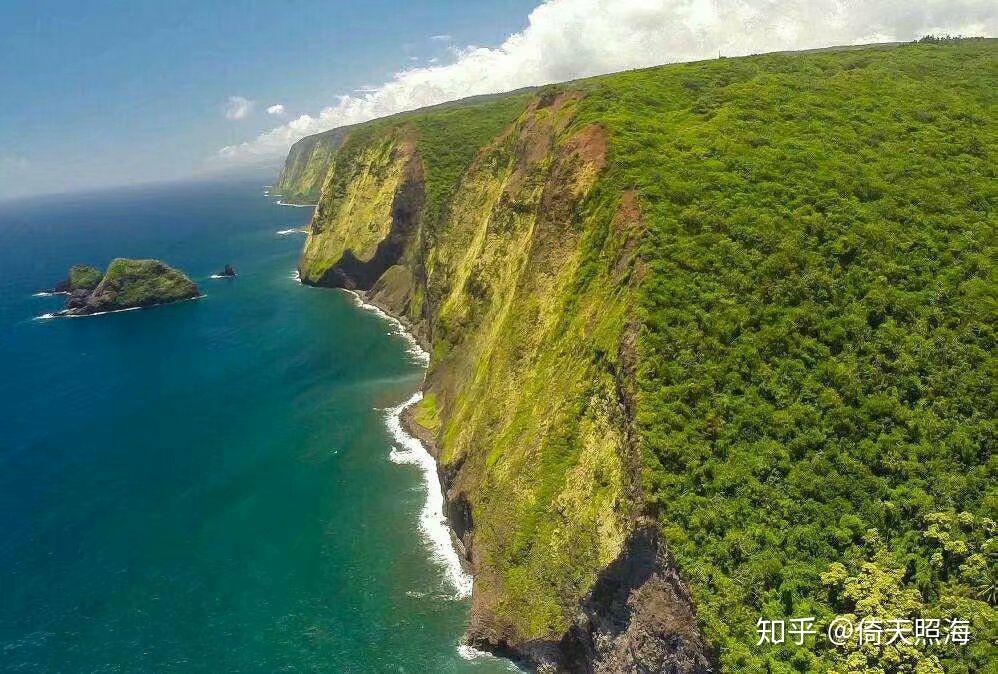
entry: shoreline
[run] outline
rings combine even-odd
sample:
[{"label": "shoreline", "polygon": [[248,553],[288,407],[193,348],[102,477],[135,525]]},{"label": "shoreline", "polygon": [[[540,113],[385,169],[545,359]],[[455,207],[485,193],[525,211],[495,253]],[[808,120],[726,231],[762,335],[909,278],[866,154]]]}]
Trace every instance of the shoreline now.
[{"label": "shoreline", "polygon": [[418,336],[412,325],[406,318],[396,315],[387,309],[369,301],[366,291],[338,288],[343,292],[350,294],[358,307],[374,313],[394,326],[398,334],[404,337],[410,344],[410,353],[428,364],[430,359],[430,345]]},{"label": "shoreline", "polygon": [[60,310],[60,312],[52,312],[33,317],[33,320],[47,320],[59,318],[81,318],[92,317],[158,307],[172,305],[205,298],[208,295],[203,293],[197,296],[170,302],[163,302],[142,306],[127,307],[125,308],[99,312],[75,314],[65,313],[69,310]]},{"label": "shoreline", "polygon": [[384,410],[385,423],[396,445],[389,453],[389,459],[392,463],[413,465],[420,469],[426,490],[426,494],[419,520],[419,531],[430,550],[431,558],[444,569],[446,580],[454,590],[453,599],[467,599],[471,597],[473,585],[473,577],[464,567],[461,556],[454,542],[454,533],[444,509],[445,500],[436,461],[423,443],[404,428],[402,417],[407,410],[422,400],[422,390],[418,390],[410,398],[396,406]]},{"label": "shoreline", "polygon": [[[432,557],[443,569],[446,579],[455,591],[454,600],[466,600],[472,598],[474,574],[462,542],[454,528],[449,515],[443,477],[433,449],[409,428],[408,410],[422,399],[426,371],[418,390],[407,400],[383,410],[386,426],[396,445],[389,453],[389,461],[400,464],[407,463],[415,465],[420,469],[427,490],[419,522],[419,530]],[[357,307],[375,314],[395,328],[391,334],[402,336],[409,344],[408,353],[427,366],[430,359],[429,344],[419,337],[407,319],[369,301],[366,291],[341,288],[335,288],[350,295]],[[483,659],[502,660],[510,672],[525,672],[520,654],[495,651],[468,642],[466,632],[456,647],[459,657],[468,661]],[[292,277],[300,286],[319,287],[301,281],[297,268]]]},{"label": "shoreline", "polygon": [[[389,460],[394,463],[415,465],[420,469],[427,492],[420,515],[419,529],[434,561],[441,565],[450,584],[455,591],[454,599],[466,600],[472,597],[474,579],[472,568],[448,514],[447,501],[439,464],[431,448],[408,427],[407,412],[422,399],[426,370],[419,389],[407,400],[384,410],[386,426],[396,445],[389,453]],[[430,358],[428,346],[416,334],[406,319],[368,301],[364,291],[340,289],[352,296],[357,307],[375,314],[396,328],[394,334],[403,336],[409,343],[408,353],[428,366]],[[479,648],[469,643],[466,634],[456,646],[459,657],[468,661],[483,659],[502,660],[510,672],[524,672],[515,659],[502,654]]]},{"label": "shoreline", "polygon": [[419,388],[409,399],[385,410],[385,423],[396,444],[389,454],[389,460],[398,464],[412,464],[420,468],[427,491],[420,517],[419,528],[431,550],[432,557],[444,567],[447,577],[456,592],[455,598],[471,598],[473,578],[466,564],[463,549],[447,514],[446,498],[436,457],[427,445],[408,428],[406,422],[406,412],[422,400],[425,381],[425,367],[429,364],[430,354],[405,321],[382,308],[367,301],[362,291],[339,289],[351,295],[357,307],[375,314],[395,329],[390,334],[401,336],[410,344],[406,351],[410,356],[424,366],[424,378]]}]

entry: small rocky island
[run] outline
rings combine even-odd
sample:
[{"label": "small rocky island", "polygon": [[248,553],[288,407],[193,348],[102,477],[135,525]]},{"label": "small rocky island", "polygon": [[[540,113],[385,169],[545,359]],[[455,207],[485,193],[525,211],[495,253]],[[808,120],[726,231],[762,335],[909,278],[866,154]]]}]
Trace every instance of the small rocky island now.
[{"label": "small rocky island", "polygon": [[230,264],[226,264],[223,270],[213,275],[213,278],[229,278],[234,277],[237,275],[235,270]]},{"label": "small rocky island", "polygon": [[183,273],[158,260],[150,259],[140,260],[120,258],[113,260],[105,273],[96,268],[83,265],[74,266],[70,271],[68,278],[56,286],[56,292],[68,293],[67,308],[55,315],[78,316],[171,303],[201,296],[198,287]]}]

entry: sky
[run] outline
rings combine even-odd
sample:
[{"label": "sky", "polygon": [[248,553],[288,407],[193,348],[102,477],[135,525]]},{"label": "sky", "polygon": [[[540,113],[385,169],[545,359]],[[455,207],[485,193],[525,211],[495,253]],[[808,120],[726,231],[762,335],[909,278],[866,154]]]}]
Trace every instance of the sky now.
[{"label": "sky", "polygon": [[546,0],[279,0],[205,1],[1,0],[0,17],[0,198],[177,179],[279,164],[292,142],[310,133],[458,98],[662,63],[790,49],[912,39],[928,33],[994,36],[998,30],[998,3],[993,0]]}]

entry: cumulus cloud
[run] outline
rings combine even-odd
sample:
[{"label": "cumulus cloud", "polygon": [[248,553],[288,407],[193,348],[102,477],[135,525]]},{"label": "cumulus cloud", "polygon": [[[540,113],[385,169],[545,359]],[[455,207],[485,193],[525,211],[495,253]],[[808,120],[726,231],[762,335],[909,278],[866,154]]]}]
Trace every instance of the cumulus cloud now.
[{"label": "cumulus cloud", "polygon": [[247,117],[256,103],[241,96],[230,96],[225,109],[225,115],[227,119],[234,120],[239,120]]},{"label": "cumulus cloud", "polygon": [[285,112],[285,107],[282,103],[269,106],[266,110],[266,112],[271,115],[283,115]]},{"label": "cumulus cloud", "polygon": [[373,90],[336,97],[336,102],[315,115],[303,115],[252,140],[220,150],[222,158],[249,160],[282,154],[295,141],[307,135],[345,125],[455,99],[665,63],[754,53],[895,40],[910,40],[926,34],[994,35],[998,30],[998,2],[986,0],[547,0],[530,13],[527,27],[494,48],[470,47],[457,50],[453,63],[408,68]]}]

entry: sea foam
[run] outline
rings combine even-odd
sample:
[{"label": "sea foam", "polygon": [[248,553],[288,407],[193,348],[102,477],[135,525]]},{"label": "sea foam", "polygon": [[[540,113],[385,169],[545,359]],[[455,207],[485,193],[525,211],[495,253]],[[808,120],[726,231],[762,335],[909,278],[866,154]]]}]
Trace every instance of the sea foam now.
[{"label": "sea foam", "polygon": [[172,302],[155,304],[143,306],[137,306],[111,310],[98,312],[79,314],[57,313],[47,313],[34,317],[34,320],[44,320],[56,318],[85,318],[120,313],[135,311],[185,302],[203,299],[208,295],[202,293],[196,296]]},{"label": "sea foam", "polygon": [[[408,434],[402,426],[401,417],[406,409],[422,400],[422,392],[418,391],[405,402],[385,410],[385,422],[395,444],[388,457],[393,463],[416,465],[422,473],[426,490],[425,502],[420,514],[420,531],[431,552],[433,559],[441,565],[449,582],[455,589],[455,598],[466,598],[471,595],[473,579],[464,569],[452,538],[451,529],[444,513],[444,499],[435,461],[420,440]],[[408,354],[424,365],[429,362],[429,354],[423,350],[416,339],[399,320],[374,305],[364,302],[358,294],[349,290],[358,306],[376,314],[393,327],[392,333],[404,337],[409,343]]]},{"label": "sea foam", "polygon": [[508,670],[515,672],[519,672],[523,671],[512,661],[506,660],[486,651],[483,651],[466,644],[458,644],[457,651],[461,658],[468,661],[483,660],[503,660]]},{"label": "sea foam", "polygon": [[429,364],[430,354],[423,349],[417,340],[400,320],[384,311],[375,305],[365,302],[357,292],[350,290],[344,290],[353,297],[356,305],[377,315],[392,326],[389,334],[400,336],[408,342],[407,353],[415,360],[424,364]]},{"label": "sea foam", "polygon": [[435,461],[420,441],[407,433],[402,427],[401,416],[406,409],[423,399],[420,391],[401,404],[385,410],[385,421],[396,445],[391,451],[389,457],[392,462],[399,464],[409,464],[417,466],[422,472],[426,489],[426,498],[420,516],[420,530],[431,551],[432,557],[443,569],[447,579],[455,589],[455,598],[466,598],[471,595],[473,579],[463,568],[459,555],[454,545],[449,524],[444,514],[444,501]]}]

